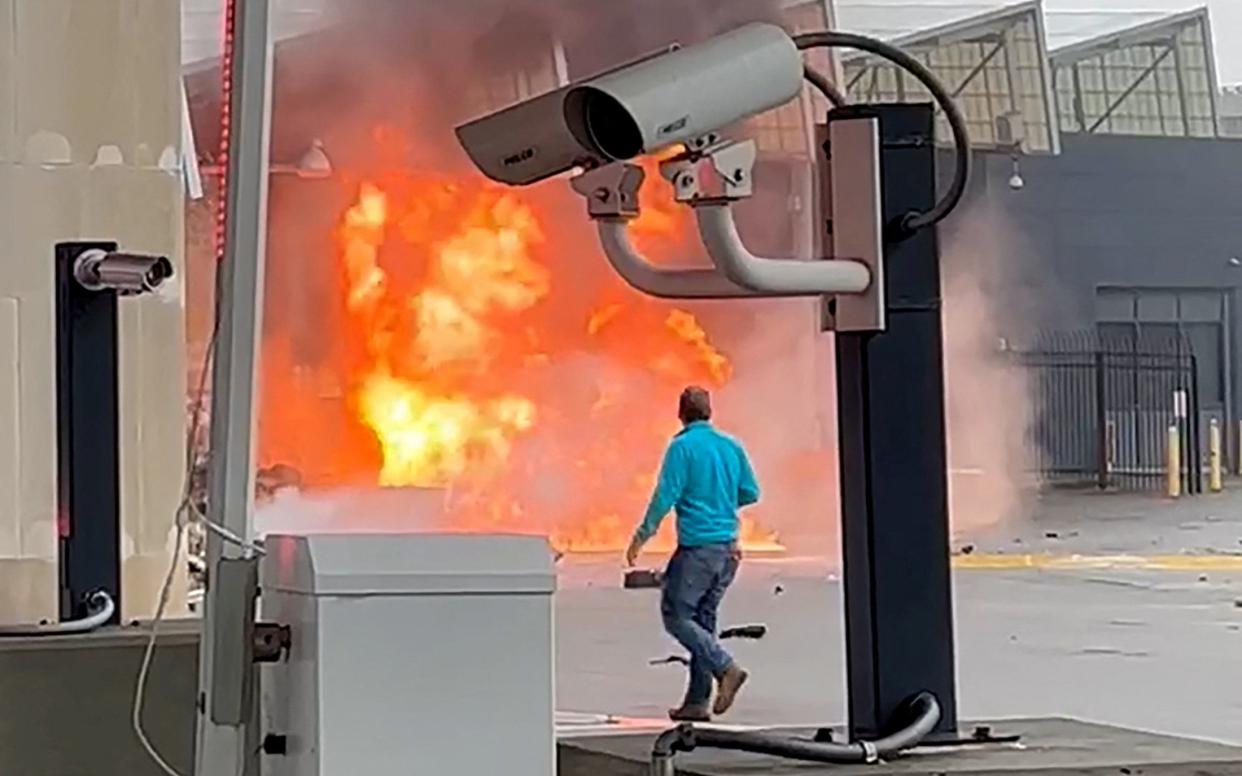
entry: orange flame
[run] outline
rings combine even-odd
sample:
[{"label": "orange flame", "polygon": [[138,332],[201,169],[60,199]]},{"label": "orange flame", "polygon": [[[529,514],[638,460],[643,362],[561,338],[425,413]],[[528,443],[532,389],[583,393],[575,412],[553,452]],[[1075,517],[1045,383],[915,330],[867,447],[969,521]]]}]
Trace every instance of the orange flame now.
[{"label": "orange flame", "polygon": [[630,228],[641,237],[654,235],[669,238],[674,238],[681,234],[688,219],[684,210],[673,200],[671,184],[664,180],[659,168],[660,159],[645,156],[640,162],[645,174],[644,181],[639,191],[640,213],[633,221]]},{"label": "orange flame", "polygon": [[[404,172],[388,172],[361,183],[335,229],[341,282],[340,380],[352,421],[374,438],[374,482],[382,486],[451,486],[451,524],[459,529],[546,532],[559,549],[578,552],[619,551],[625,546],[650,492],[659,454],[677,425],[670,412],[653,419],[636,391],[670,398],[687,381],[721,387],[731,378],[731,364],[693,314],[635,295],[615,285],[573,314],[574,281],[552,294],[552,257],[536,198],[522,198],[483,182]],[[643,210],[668,217],[648,216],[634,224],[639,233],[672,240],[685,236],[686,216],[670,201]],[[780,549],[776,535],[744,517],[743,543],[751,549]],[[584,357],[599,365],[577,372],[564,366]],[[671,547],[671,518],[654,546]],[[585,422],[602,431],[584,434]]]},{"label": "orange flame", "polygon": [[495,194],[478,198],[457,228],[430,243],[422,287],[402,300],[380,264],[380,252],[391,235],[388,228],[394,218],[409,227],[417,213],[394,211],[399,205],[374,183],[362,184],[357,202],[345,213],[340,230],[341,255],[348,282],[347,307],[368,335],[369,368],[354,388],[359,418],[375,433],[384,455],[378,483],[389,486],[445,485],[475,468],[500,463],[508,456],[511,438],[534,425],[535,405],[517,394],[469,395],[451,389],[446,373],[484,369],[495,352],[498,333],[491,319],[531,308],[548,292],[547,272],[529,257],[528,248],[542,238],[531,211],[512,198]]}]

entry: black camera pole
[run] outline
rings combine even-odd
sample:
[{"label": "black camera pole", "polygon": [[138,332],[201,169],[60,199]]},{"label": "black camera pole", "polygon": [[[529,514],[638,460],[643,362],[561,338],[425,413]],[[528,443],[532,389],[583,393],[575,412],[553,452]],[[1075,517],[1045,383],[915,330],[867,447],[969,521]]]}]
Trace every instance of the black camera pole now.
[{"label": "black camera pole", "polygon": [[117,604],[109,624],[120,621],[121,559],[117,297],[150,292],[172,276],[172,266],[166,257],[118,253],[116,242],[66,242],[55,245],[56,394],[57,410],[57,521],[59,543],[60,621],[78,620],[88,615],[91,596],[102,590]]},{"label": "black camera pole", "polygon": [[863,116],[879,118],[887,326],[883,332],[837,332],[836,353],[849,712],[852,740],[869,740],[888,735],[908,724],[908,701],[930,692],[940,705],[940,718],[928,740],[955,738],[957,731],[955,660],[950,569],[940,271],[936,231],[932,228],[902,229],[907,214],[928,212],[936,201],[934,115],[931,105],[869,105],[836,109],[829,114],[829,122]]}]

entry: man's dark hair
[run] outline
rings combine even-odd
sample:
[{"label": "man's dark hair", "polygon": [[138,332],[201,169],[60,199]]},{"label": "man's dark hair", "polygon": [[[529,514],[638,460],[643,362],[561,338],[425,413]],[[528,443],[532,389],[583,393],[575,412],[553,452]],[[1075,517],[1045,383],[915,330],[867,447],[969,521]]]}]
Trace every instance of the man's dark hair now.
[{"label": "man's dark hair", "polygon": [[712,415],[710,395],[706,389],[696,386],[691,386],[684,389],[680,396],[678,413],[681,421],[686,424],[698,421],[709,421]]}]

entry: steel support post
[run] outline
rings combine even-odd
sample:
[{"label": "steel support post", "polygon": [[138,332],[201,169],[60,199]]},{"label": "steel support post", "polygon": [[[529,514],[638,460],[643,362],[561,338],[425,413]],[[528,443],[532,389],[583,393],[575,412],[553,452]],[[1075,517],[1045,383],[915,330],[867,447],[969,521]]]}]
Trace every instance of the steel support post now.
[{"label": "steel support post", "polygon": [[[264,277],[270,117],[271,50],[269,36],[269,0],[231,0],[224,5],[230,17],[226,26],[225,72],[229,80],[228,155],[223,232],[224,251],[217,284],[217,311],[210,421],[209,518],[235,535],[248,539],[252,532],[256,384]],[[245,550],[210,532],[207,545],[208,575],[200,656],[199,716],[195,776],[232,776],[253,770],[254,751],[252,666],[248,664],[249,646],[244,643],[253,623],[254,603],[249,586],[241,583],[251,574],[238,566]]]},{"label": "steel support post", "polygon": [[64,621],[85,617],[87,596],[104,589],[117,605],[111,624],[119,623],[122,608],[118,422],[119,410],[117,307],[116,292],[109,290],[87,290],[75,278],[74,264],[83,252],[93,249],[112,251],[118,247],[114,242],[60,243],[55,247],[57,394],[57,512],[60,547],[60,619]]},{"label": "steel support post", "polygon": [[933,692],[943,711],[933,738],[952,738],[957,729],[954,642],[950,569],[942,310],[937,234],[931,228],[907,235],[898,228],[904,214],[931,209],[936,198],[934,115],[930,105],[853,106],[829,113],[829,121],[875,115],[880,121],[887,325],[883,332],[837,332],[836,344],[850,732],[857,739],[874,739],[902,726],[906,700],[923,691]]}]

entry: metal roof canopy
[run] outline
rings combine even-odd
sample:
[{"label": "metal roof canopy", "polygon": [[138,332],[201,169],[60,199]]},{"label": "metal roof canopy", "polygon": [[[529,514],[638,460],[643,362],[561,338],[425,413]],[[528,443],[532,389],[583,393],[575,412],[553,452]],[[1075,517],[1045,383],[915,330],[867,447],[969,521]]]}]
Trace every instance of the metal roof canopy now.
[{"label": "metal roof canopy", "polygon": [[[1003,0],[839,0],[836,4],[837,27],[879,37],[910,50],[950,84],[960,97],[976,147],[1030,153],[1059,153],[1061,132],[1208,137],[1223,135],[1208,9],[1204,8],[1178,13],[1151,11],[1048,10],[1040,0],[1003,5]],[[843,82],[852,100],[928,99],[920,84],[877,58],[841,52]],[[183,0],[183,71],[188,74],[214,66],[219,56],[222,0]],[[332,26],[336,19],[327,0],[285,0],[273,10],[273,40],[282,41]],[[808,105],[806,99],[754,122],[766,148],[788,152],[801,145]],[[826,16],[828,0],[783,0],[782,6],[792,28],[807,26],[794,20],[813,9]],[[947,140],[949,127],[940,119],[937,135]],[[816,96],[811,98],[812,116],[824,107]],[[815,65],[835,71],[831,57]]]},{"label": "metal roof canopy", "polygon": [[1175,14],[1159,14],[1145,23],[1105,33],[1056,48],[1050,54],[1059,108],[1059,123],[1062,131],[1087,133],[1185,137],[1220,137],[1217,79],[1209,10],[1205,7]]},{"label": "metal roof canopy", "polygon": [[[840,28],[878,35],[914,54],[945,80],[961,102],[975,147],[1026,153],[1060,153],[1060,132],[1053,89],[1043,8],[1038,0],[998,8],[977,3],[928,6],[906,4],[838,6]],[[845,86],[851,99],[861,101],[885,101],[928,98],[927,90],[894,67],[870,55],[844,55]],[[935,26],[886,36],[884,30],[868,29],[869,23],[853,12],[865,11],[872,23],[879,20],[873,13],[881,9],[901,12],[921,10],[934,17],[956,16],[953,20]],[[937,129],[940,138],[949,138],[947,122],[941,116]]]},{"label": "metal roof canopy", "polygon": [[[190,74],[217,67],[223,50],[224,0],[182,0],[181,17],[181,61],[183,74]],[[331,25],[336,18],[331,6],[331,0],[280,0],[271,7],[270,33],[272,42],[277,43],[313,32]]]}]

